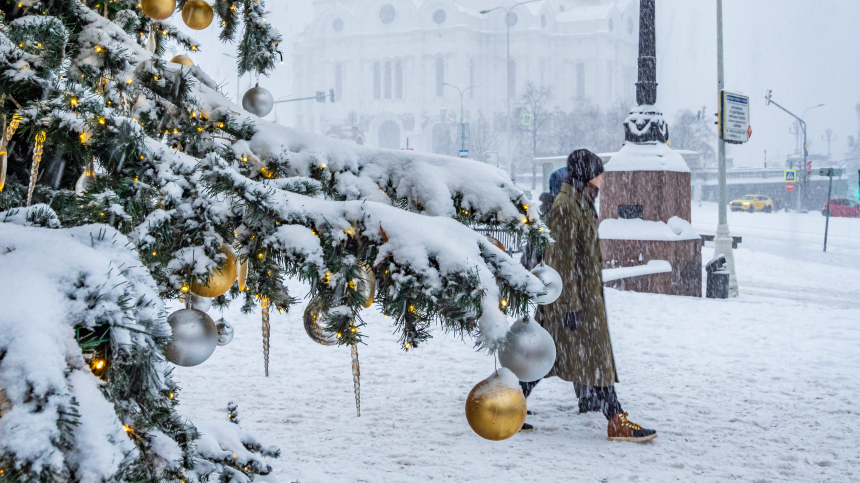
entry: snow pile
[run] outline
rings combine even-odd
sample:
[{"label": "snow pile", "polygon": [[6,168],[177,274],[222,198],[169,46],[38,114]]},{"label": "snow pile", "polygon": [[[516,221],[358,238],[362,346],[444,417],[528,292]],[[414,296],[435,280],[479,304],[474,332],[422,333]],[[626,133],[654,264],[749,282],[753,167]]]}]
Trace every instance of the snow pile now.
[{"label": "snow pile", "polygon": [[606,171],[655,171],[690,172],[689,168],[681,155],[663,143],[657,142],[646,144],[639,144],[627,142],[610,160],[606,165]]},{"label": "snow pile", "polygon": [[650,221],[639,219],[605,219],[599,224],[598,234],[601,239],[626,240],[669,241],[694,240],[700,238],[699,234],[693,229],[689,222],[679,217],[671,217],[667,223],[660,221]]},{"label": "snow pile", "polygon": [[603,269],[602,274],[603,282],[608,282],[621,279],[663,273],[668,273],[672,271],[672,266],[668,261],[662,260],[650,260],[647,264],[638,266]]},{"label": "snow pile", "polygon": [[[74,473],[81,481],[100,481],[108,479],[136,454],[136,449],[115,412],[100,390],[101,381],[92,374],[75,339],[75,327],[93,327],[96,320],[111,319],[115,343],[125,345],[140,342],[144,328],[138,321],[155,319],[162,307],[153,282],[124,237],[110,227],[98,225],[56,230],[2,223],[0,229],[0,305],[0,385],[11,402],[11,410],[0,418],[0,453],[16,455],[16,461],[25,461],[35,472],[44,471],[60,474]],[[40,208],[31,208],[17,213],[0,213],[0,219],[21,221]],[[129,297],[137,303],[126,309],[123,301]],[[71,438],[76,442],[73,446],[63,444]]]},{"label": "snow pile", "polygon": [[485,380],[488,382],[477,389],[474,394],[475,398],[491,395],[501,389],[505,388],[519,390],[521,389],[518,378],[509,368],[501,367]]}]

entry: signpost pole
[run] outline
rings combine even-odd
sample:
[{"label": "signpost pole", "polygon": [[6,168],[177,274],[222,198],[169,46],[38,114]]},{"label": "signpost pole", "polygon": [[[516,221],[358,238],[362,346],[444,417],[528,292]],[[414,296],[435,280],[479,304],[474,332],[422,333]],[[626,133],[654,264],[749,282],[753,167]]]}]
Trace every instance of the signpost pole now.
[{"label": "signpost pole", "polygon": [[[715,240],[714,258],[722,254],[726,259],[730,274],[729,293],[731,297],[736,297],[739,293],[732,247],[732,240],[727,222],[726,168],[725,142],[721,131],[718,141],[719,191],[719,220]],[[720,96],[721,109],[725,109],[723,105],[724,93],[723,27],[722,12],[722,0],[717,0],[717,41],[718,85]],[[725,113],[721,111],[720,130],[724,129]]]},{"label": "signpost pole", "polygon": [[831,207],[830,203],[832,192],[832,185],[833,169],[829,167],[828,171],[829,177],[829,184],[827,200],[826,205],[826,223],[824,241],[824,247],[823,251],[826,252],[829,227],[829,221],[831,213]]}]

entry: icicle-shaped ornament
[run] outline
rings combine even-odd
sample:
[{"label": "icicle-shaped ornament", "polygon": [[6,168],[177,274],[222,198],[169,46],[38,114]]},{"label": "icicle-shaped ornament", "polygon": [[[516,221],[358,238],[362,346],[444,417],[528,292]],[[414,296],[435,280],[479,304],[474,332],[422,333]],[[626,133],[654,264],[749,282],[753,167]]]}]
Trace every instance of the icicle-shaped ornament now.
[{"label": "icicle-shaped ornament", "polygon": [[40,133],[36,135],[33,156],[33,161],[31,169],[27,200],[26,206],[29,207],[32,201],[32,196],[35,189],[35,185],[37,180],[39,167],[42,155],[44,142],[46,138],[46,131],[40,131]]},{"label": "icicle-shaped ornament", "polygon": [[269,310],[269,299],[266,297],[262,297],[261,301],[262,315],[262,329],[263,339],[265,376],[268,377],[269,373],[268,369],[269,365],[269,355],[270,333]]},{"label": "icicle-shaped ornament", "polygon": [[5,181],[7,168],[7,154],[6,147],[20,124],[21,116],[16,114],[12,118],[11,122],[9,123],[8,127],[4,126],[4,135],[2,139],[0,139],[0,191],[2,191],[5,185]]},{"label": "icicle-shaped ornament", "polygon": [[357,417],[360,417],[360,371],[358,353],[356,344],[352,344],[351,347],[352,371],[353,376],[355,400],[356,404]]},{"label": "icicle-shaped ornament", "polygon": [[146,50],[150,52],[155,53],[157,48],[157,44],[155,38],[155,33],[154,28],[150,28],[150,34],[146,44]]}]

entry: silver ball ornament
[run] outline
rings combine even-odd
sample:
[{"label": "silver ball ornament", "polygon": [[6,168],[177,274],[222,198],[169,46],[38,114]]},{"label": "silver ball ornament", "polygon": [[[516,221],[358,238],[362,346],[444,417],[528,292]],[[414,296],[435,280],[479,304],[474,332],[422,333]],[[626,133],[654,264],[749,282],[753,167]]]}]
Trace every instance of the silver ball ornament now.
[{"label": "silver ball ornament", "polygon": [[533,269],[531,273],[539,279],[545,285],[546,294],[536,298],[535,303],[542,305],[552,304],[561,296],[563,288],[563,283],[561,277],[557,271],[547,265],[541,264]]},{"label": "silver ball ornament", "polygon": [[216,328],[218,333],[217,346],[224,346],[230,343],[234,336],[234,330],[231,324],[221,317],[216,324]]},{"label": "silver ball ornament", "polygon": [[247,111],[259,117],[264,117],[272,111],[274,102],[273,96],[271,94],[267,89],[260,87],[258,83],[254,88],[248,90],[244,95],[242,101],[242,107]]},{"label": "silver ball ornament", "polygon": [[498,357],[500,365],[510,370],[522,381],[527,382],[537,381],[547,375],[552,368],[556,359],[556,347],[552,336],[542,327],[537,322],[526,319],[520,319],[512,325],[503,344],[498,351]]},{"label": "silver ball ornament", "polygon": [[304,313],[303,319],[304,327],[309,337],[315,342],[321,345],[331,346],[337,344],[338,340],[337,335],[328,331],[323,327],[322,322],[323,314],[321,308],[321,300],[314,298],[309,303]]},{"label": "silver ball ornament", "polygon": [[195,309],[186,308],[172,313],[168,318],[173,334],[170,343],[165,347],[164,352],[166,359],[176,365],[186,367],[195,366],[207,360],[215,350],[218,340],[218,331],[212,319],[205,313]]},{"label": "silver ball ornament", "polygon": [[189,293],[190,299],[191,308],[193,308],[203,312],[207,312],[211,307],[213,298],[203,297],[193,293]]}]

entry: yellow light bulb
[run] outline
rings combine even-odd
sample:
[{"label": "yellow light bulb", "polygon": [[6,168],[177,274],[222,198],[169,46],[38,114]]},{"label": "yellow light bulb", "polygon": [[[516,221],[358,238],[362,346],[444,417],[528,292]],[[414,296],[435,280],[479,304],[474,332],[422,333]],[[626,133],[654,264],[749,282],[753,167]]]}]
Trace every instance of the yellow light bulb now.
[{"label": "yellow light bulb", "polygon": [[100,125],[104,125],[105,123],[105,119],[103,118],[99,118],[99,121],[98,121]]},{"label": "yellow light bulb", "polygon": [[505,300],[501,300],[501,305],[502,307],[506,307],[507,305],[507,301]]},{"label": "yellow light bulb", "polygon": [[153,251],[152,254],[153,257],[157,255],[157,252],[155,251]]},{"label": "yellow light bulb", "polygon": [[187,293],[190,289],[189,285],[185,284],[181,287],[181,291],[185,293]]},{"label": "yellow light bulb", "polygon": [[201,132],[205,129],[202,127],[198,127],[197,130],[198,128],[198,132]]},{"label": "yellow light bulb", "polygon": [[261,259],[261,261],[264,257],[265,256],[264,253],[261,252],[257,254],[258,258],[259,259]]},{"label": "yellow light bulb", "polygon": [[124,425],[123,428],[126,432],[130,432],[131,431],[131,427],[127,425]]},{"label": "yellow light bulb", "polygon": [[71,105],[73,105],[73,106],[78,104],[78,102],[76,98],[72,98],[70,101]]},{"label": "yellow light bulb", "polygon": [[192,50],[195,51],[197,50],[197,47],[196,46],[192,46]]},{"label": "yellow light bulb", "polygon": [[529,209],[529,205],[524,205],[524,209],[528,210]]},{"label": "yellow light bulb", "polygon": [[319,166],[323,169],[325,169],[327,165],[324,163]]},{"label": "yellow light bulb", "polygon": [[133,80],[130,78],[127,79],[127,84],[132,84]]},{"label": "yellow light bulb", "polygon": [[528,219],[527,218],[523,218],[522,222],[525,224],[529,223],[528,222]]},{"label": "yellow light bulb", "polygon": [[170,393],[169,395],[169,399],[173,399],[175,395],[174,393]]},{"label": "yellow light bulb", "polygon": [[99,370],[105,367],[105,361],[103,360],[99,360],[95,363],[95,367],[98,371]]}]

